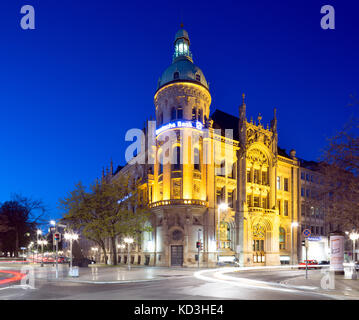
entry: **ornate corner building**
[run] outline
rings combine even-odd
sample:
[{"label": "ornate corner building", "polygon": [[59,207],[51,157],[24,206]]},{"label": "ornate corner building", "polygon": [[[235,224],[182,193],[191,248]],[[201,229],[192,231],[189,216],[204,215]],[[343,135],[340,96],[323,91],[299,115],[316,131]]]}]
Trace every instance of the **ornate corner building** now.
[{"label": "ornate corner building", "polygon": [[[193,62],[188,34],[182,27],[175,36],[173,62],[163,73],[158,82],[158,87],[154,97],[156,120],[156,129],[152,145],[146,143],[140,155],[136,157],[146,161],[132,161],[114,175],[125,174],[141,179],[140,197],[152,213],[152,217],[148,223],[152,228],[152,232],[144,232],[131,251],[131,263],[164,266],[195,266],[199,262],[200,266],[214,266],[219,261],[238,261],[241,266],[267,265],[277,265],[290,262],[297,263],[298,241],[298,229],[296,225],[300,216],[300,164],[293,149],[288,156],[278,145],[276,110],[270,124],[264,125],[260,114],[255,121],[246,119],[246,107],[244,94],[236,117],[219,110],[210,115],[211,97],[208,83],[202,71]],[[120,262],[127,262],[127,252],[119,250]],[[150,131],[148,123],[144,131],[147,139]]]}]

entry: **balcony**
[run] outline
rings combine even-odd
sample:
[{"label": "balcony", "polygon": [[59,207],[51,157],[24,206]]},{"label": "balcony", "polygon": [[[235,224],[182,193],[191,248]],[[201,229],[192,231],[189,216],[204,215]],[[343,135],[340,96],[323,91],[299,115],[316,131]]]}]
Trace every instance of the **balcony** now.
[{"label": "balcony", "polygon": [[161,206],[183,205],[198,206],[204,206],[204,207],[208,206],[208,202],[207,201],[192,199],[172,199],[168,200],[163,200],[155,202],[150,203],[149,207],[152,208],[158,207]]}]

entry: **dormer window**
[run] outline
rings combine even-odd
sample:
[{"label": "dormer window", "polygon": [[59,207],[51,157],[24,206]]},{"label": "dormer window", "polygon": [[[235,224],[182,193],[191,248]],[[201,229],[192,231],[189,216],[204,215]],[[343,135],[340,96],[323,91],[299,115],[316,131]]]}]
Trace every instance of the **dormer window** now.
[{"label": "dormer window", "polygon": [[196,74],[196,81],[200,81],[199,82],[201,81],[201,76],[198,74]]},{"label": "dormer window", "polygon": [[174,71],[173,78],[176,79],[174,80],[179,79],[179,73],[177,70],[175,73]]}]

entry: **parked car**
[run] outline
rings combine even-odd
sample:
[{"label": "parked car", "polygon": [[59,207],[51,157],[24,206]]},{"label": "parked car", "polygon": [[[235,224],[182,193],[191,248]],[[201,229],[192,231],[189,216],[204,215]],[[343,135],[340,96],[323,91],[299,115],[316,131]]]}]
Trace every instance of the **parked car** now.
[{"label": "parked car", "polygon": [[298,269],[303,270],[307,269],[306,268],[306,263],[307,261],[307,265],[308,269],[320,269],[321,267],[316,260],[305,260],[305,261],[300,263]]},{"label": "parked car", "polygon": [[330,265],[330,261],[320,261],[319,263],[319,267],[320,265],[321,267]]},{"label": "parked car", "polygon": [[89,264],[93,264],[97,263],[93,260],[86,258],[82,258],[80,259],[73,259],[72,265],[74,266],[83,267],[88,267]]}]

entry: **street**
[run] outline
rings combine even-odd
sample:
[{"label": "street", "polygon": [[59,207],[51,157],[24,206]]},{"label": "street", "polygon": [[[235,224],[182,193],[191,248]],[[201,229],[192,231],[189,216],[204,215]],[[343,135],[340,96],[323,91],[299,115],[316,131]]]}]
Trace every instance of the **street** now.
[{"label": "street", "polygon": [[[52,269],[50,272],[47,268],[35,267],[34,272],[35,276],[34,289],[23,285],[18,281],[11,283],[0,284],[0,299],[5,300],[39,300],[43,299],[56,300],[77,300],[81,299],[90,300],[204,300],[212,299],[275,300],[303,300],[334,299],[339,297],[320,292],[309,286],[288,287],[280,283],[294,278],[304,278],[304,271],[294,270],[266,270],[235,272],[230,268],[199,270],[184,270],[164,268],[137,268],[127,271],[126,267],[110,268],[97,268],[101,278],[102,274],[116,275],[117,281],[97,281],[84,280],[65,277],[58,280],[54,279]],[[128,280],[125,278],[135,274],[139,277],[144,273],[148,279]],[[79,273],[84,275],[87,271],[89,276],[94,274],[94,270],[87,270],[93,268],[81,268]],[[22,268],[18,266],[7,266],[7,270],[18,271]],[[121,279],[117,276],[121,273]]]}]

